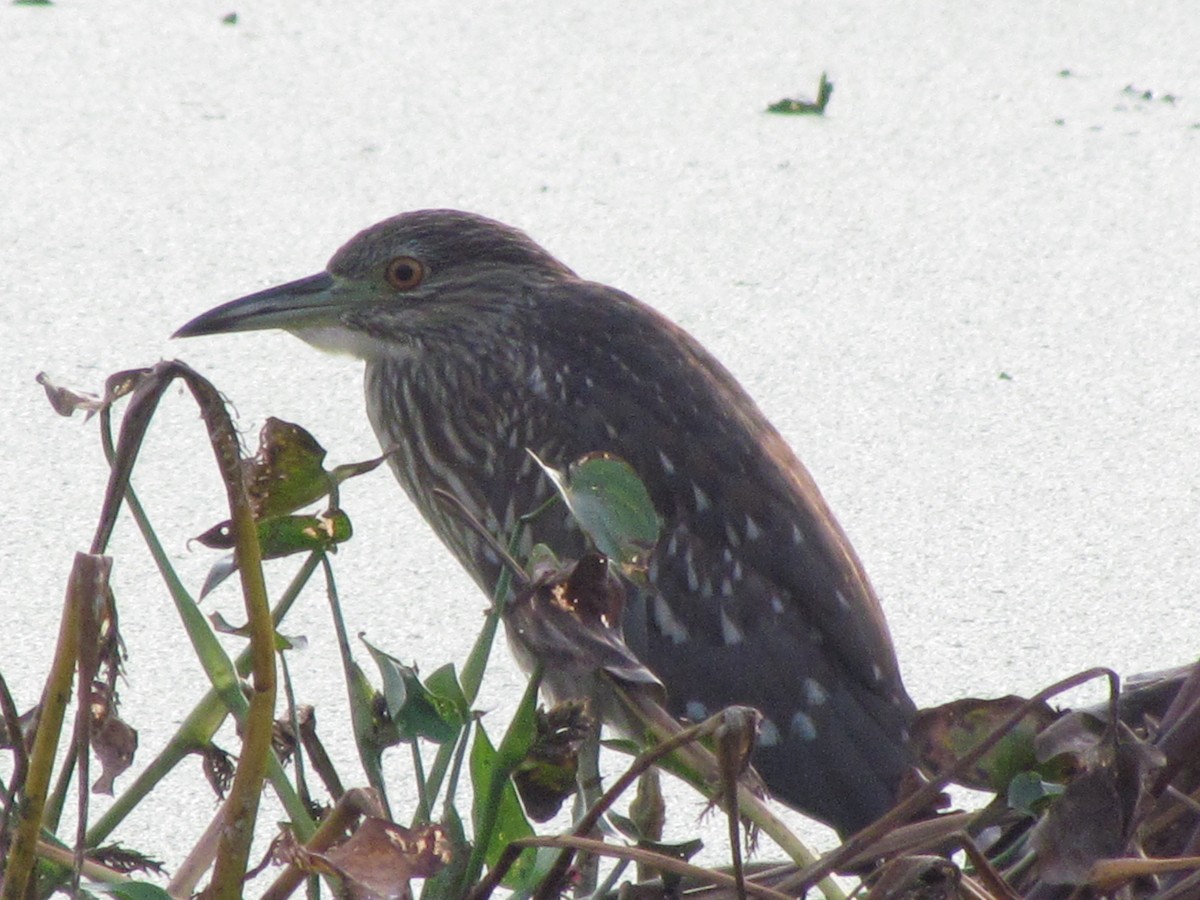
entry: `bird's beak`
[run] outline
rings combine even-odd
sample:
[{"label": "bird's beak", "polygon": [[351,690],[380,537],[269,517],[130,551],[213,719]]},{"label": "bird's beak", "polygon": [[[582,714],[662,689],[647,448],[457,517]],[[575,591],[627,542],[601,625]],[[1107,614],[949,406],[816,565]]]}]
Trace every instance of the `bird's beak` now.
[{"label": "bird's beak", "polygon": [[336,281],[329,272],[321,273],[277,286],[228,302],[198,316],[177,330],[172,337],[187,337],[276,328],[292,330],[306,326],[327,323],[337,307],[344,305],[335,294]]}]

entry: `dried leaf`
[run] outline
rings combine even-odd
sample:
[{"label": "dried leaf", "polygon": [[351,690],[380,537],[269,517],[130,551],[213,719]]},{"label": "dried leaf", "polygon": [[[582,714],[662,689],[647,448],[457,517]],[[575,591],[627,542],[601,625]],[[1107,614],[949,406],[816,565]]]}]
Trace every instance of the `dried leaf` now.
[{"label": "dried leaf", "polygon": [[451,860],[450,844],[441,825],[431,824],[412,829],[373,817],[366,817],[348,840],[321,855],[343,878],[351,896],[365,900],[372,898],[407,898],[412,896],[409,882],[413,878],[429,878],[441,871]]},{"label": "dried leaf", "polygon": [[[504,610],[504,621],[514,653],[528,672],[540,664],[544,669],[544,683],[549,685],[568,684],[586,692],[590,685],[595,689],[596,672],[603,671],[625,683],[643,685],[661,693],[661,683],[625,645],[621,623],[625,589],[608,567],[607,560],[601,554],[589,554],[576,564],[563,569],[545,571],[517,594]],[[573,693],[555,699],[577,699],[582,695]],[[592,708],[602,712],[606,705],[598,703]]]},{"label": "dried leaf", "polygon": [[871,900],[957,900],[966,896],[962,889],[962,871],[952,862],[940,856],[907,855],[892,860],[881,867],[872,877],[870,893]]},{"label": "dried leaf", "polygon": [[1078,885],[1086,884],[1093,866],[1103,859],[1138,854],[1129,852],[1135,813],[1151,774],[1163,763],[1161,755],[1151,746],[1138,738],[1122,723],[1117,723],[1115,730],[1082,759],[1085,770],[1070,781],[1063,793],[1049,808],[1032,833],[1031,843],[1038,856],[1038,874],[1046,883]]},{"label": "dried leaf", "polygon": [[1033,833],[1032,842],[1038,856],[1038,871],[1042,881],[1052,884],[1084,885],[1094,863],[1098,860],[1120,855],[1124,845],[1123,805],[1118,794],[1113,769],[1101,767],[1081,774],[1073,780],[1039,823]]},{"label": "dried leaf", "polygon": [[44,372],[39,372],[36,377],[36,382],[42,385],[53,409],[60,415],[70,417],[77,411],[82,410],[85,414],[85,419],[90,417],[105,407],[105,403],[98,395],[88,392],[77,391],[55,384]]},{"label": "dried leaf", "polygon": [[112,796],[115,779],[132,765],[138,745],[138,732],[110,711],[99,723],[93,726],[91,737],[91,746],[101,763],[102,773],[92,786],[93,793]]},{"label": "dried leaf", "polygon": [[[218,633],[227,634],[250,639],[250,628],[248,624],[239,626],[232,624],[219,612],[213,612],[208,618],[213,630]],[[303,650],[308,646],[308,639],[304,636],[287,636],[275,631],[275,646],[277,651],[290,650]]]},{"label": "dried leaf", "polygon": [[138,851],[127,848],[118,843],[113,843],[88,851],[87,858],[115,871],[125,874],[136,872],[158,875],[165,875],[163,863]]},{"label": "dried leaf", "polygon": [[[936,775],[948,771],[963,756],[998,728],[1026,702],[1022,697],[1010,696],[991,700],[967,698],[919,712],[913,726],[913,744],[923,765]],[[966,787],[1003,793],[1009,781],[1017,774],[1038,767],[1038,757],[1034,749],[1034,737],[1054,720],[1057,714],[1046,704],[1039,704],[974,766],[957,780]]]},{"label": "dried leaf", "polygon": [[586,704],[576,701],[568,701],[552,707],[549,713],[539,708],[536,719],[536,737],[528,753],[512,776],[518,793],[530,818],[537,822],[545,822],[557,815],[563,803],[575,793],[580,750],[595,726],[586,709]]},{"label": "dried leaf", "polygon": [[209,744],[199,751],[202,757],[202,766],[205,776],[214,792],[219,799],[224,799],[234,777],[235,769],[231,756],[214,744]]}]

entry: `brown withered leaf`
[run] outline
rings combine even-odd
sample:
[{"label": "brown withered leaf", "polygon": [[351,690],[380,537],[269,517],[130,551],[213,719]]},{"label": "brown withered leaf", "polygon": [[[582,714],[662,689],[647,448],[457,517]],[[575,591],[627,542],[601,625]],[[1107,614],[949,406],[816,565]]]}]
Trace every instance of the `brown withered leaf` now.
[{"label": "brown withered leaf", "polygon": [[713,735],[716,753],[722,765],[722,769],[729,777],[730,784],[736,783],[737,779],[749,770],[751,758],[757,744],[758,727],[763,715],[754,708],[742,706],[729,706],[720,712],[722,719]]},{"label": "brown withered leaf", "polygon": [[115,779],[131,766],[138,746],[138,732],[122,720],[114,712],[108,712],[101,721],[93,726],[91,736],[91,746],[101,763],[102,769],[101,774],[91,787],[94,793],[112,796]]},{"label": "brown withered leaf", "polygon": [[235,770],[232,757],[214,744],[210,744],[198,751],[202,757],[202,765],[205,776],[217,797],[223,800],[232,782]]},{"label": "brown withered leaf", "polygon": [[[40,704],[30,708],[26,712],[19,715],[16,726],[26,750],[31,748],[41,708]],[[13,749],[15,737],[10,735],[4,717],[0,715],[0,749]]]},{"label": "brown withered leaf", "polygon": [[1124,845],[1124,823],[1121,811],[1123,805],[1117,791],[1115,773],[1110,767],[1099,767],[1081,774],[1071,781],[1062,795],[1051,805],[1033,833],[1032,841],[1038,855],[1038,871],[1042,881],[1052,884],[1084,884],[1094,861],[1121,855]]},{"label": "brown withered leaf", "polygon": [[113,843],[89,850],[86,855],[88,859],[123,874],[131,874],[137,872],[160,876],[165,875],[165,870],[162,862],[133,849],[127,848],[118,843]]},{"label": "brown withered leaf", "polygon": [[[662,690],[660,682],[629,649],[624,640],[621,619],[625,589],[610,567],[606,556],[592,552],[573,565],[546,566],[505,606],[504,619],[511,646],[519,662],[528,672],[541,663],[545,685],[557,700],[589,697],[596,701],[596,673],[604,672],[623,683],[648,688],[658,695]],[[593,702],[593,712],[607,715],[604,702]],[[566,694],[557,688],[562,685],[571,687]]]},{"label": "brown withered leaf", "polygon": [[[1024,698],[1008,696],[990,700],[966,698],[918,712],[912,729],[913,745],[922,764],[937,776],[951,769],[957,761],[998,728],[1026,702]],[[1036,706],[978,762],[957,779],[958,783],[976,790],[1001,792],[1015,775],[1037,767],[1038,759],[1034,749],[1034,737],[1058,717],[1046,703]]]},{"label": "brown withered leaf", "polygon": [[36,377],[36,382],[42,386],[53,409],[60,415],[70,417],[77,411],[83,411],[87,419],[106,406],[105,401],[97,395],[89,392],[73,390],[56,384],[43,372],[39,372]]},{"label": "brown withered leaf", "polygon": [[532,747],[512,777],[519,796],[529,817],[537,822],[544,822],[556,816],[564,801],[575,793],[579,751],[595,726],[586,709],[586,702],[568,701],[555,706],[548,711],[538,709],[536,719],[536,735]]},{"label": "brown withered leaf", "polygon": [[666,819],[666,806],[661,787],[661,777],[657,769],[650,768],[639,777],[634,798],[630,804],[628,812],[636,834],[640,838],[653,841],[662,841]]},{"label": "brown withered leaf", "polygon": [[952,861],[937,856],[907,855],[891,860],[872,875],[870,894],[871,900],[958,900],[967,896],[962,888],[962,872]]},{"label": "brown withered leaf", "polygon": [[142,368],[123,371],[112,374],[106,381],[105,395],[101,397],[93,393],[66,388],[55,383],[43,372],[38,373],[35,380],[42,386],[53,409],[62,416],[69,417],[77,411],[84,411],[85,419],[89,419],[96,413],[104,409],[121,397],[133,391],[150,370]]},{"label": "brown withered leaf", "polygon": [[451,860],[450,843],[443,828],[435,823],[412,829],[374,817],[366,817],[349,839],[320,856],[342,876],[349,895],[360,900],[406,900],[412,896],[410,882],[414,878],[429,878],[441,871]]},{"label": "brown withered leaf", "polygon": [[1117,722],[1115,736],[1109,735],[1079,759],[1085,769],[1070,781],[1063,793],[1049,808],[1032,833],[1031,844],[1038,855],[1038,875],[1046,883],[1078,885],[1086,883],[1089,872],[1097,861],[1125,855],[1138,855],[1130,849],[1135,812],[1151,775],[1162,763],[1161,755],[1150,745],[1136,737],[1127,726]]}]

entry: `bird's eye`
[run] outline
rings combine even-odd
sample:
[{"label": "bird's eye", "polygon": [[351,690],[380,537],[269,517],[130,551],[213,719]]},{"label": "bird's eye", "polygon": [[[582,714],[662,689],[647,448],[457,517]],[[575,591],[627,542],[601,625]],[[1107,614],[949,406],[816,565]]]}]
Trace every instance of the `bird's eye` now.
[{"label": "bird's eye", "polygon": [[423,280],[425,273],[424,265],[417,259],[405,256],[392,259],[387,265],[385,272],[385,277],[388,283],[392,288],[403,291],[410,290],[418,286]]}]

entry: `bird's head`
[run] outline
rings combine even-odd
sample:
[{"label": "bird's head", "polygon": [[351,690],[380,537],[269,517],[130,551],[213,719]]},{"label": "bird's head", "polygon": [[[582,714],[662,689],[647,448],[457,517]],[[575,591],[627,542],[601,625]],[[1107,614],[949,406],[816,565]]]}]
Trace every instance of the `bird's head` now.
[{"label": "bird's head", "polygon": [[394,216],[359,233],[334,254],[323,272],[228,302],[191,320],[175,333],[175,338],[275,328],[286,330],[323,349],[369,358],[384,349],[392,351],[441,333],[460,334],[509,320],[537,284],[575,277],[573,272],[519,230],[479,215],[451,210],[421,210]]}]

